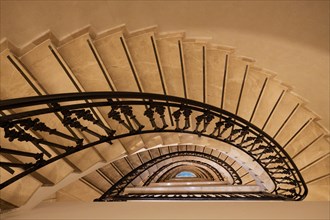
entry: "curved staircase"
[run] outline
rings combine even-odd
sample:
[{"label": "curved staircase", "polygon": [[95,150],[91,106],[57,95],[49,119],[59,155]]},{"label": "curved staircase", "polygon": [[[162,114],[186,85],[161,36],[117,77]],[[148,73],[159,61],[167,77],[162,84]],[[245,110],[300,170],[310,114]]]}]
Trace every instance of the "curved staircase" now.
[{"label": "curved staircase", "polygon": [[[309,191],[306,200],[329,200],[329,182],[330,178],[329,157],[329,132],[318,123],[319,117],[306,107],[304,99],[292,92],[289,86],[276,79],[274,73],[256,66],[254,60],[236,55],[234,48],[211,44],[202,39],[186,39],[184,32],[158,33],[156,26],[129,33],[123,25],[100,33],[95,33],[88,27],[60,40],[48,32],[23,48],[17,48],[8,42],[3,42],[1,46],[1,91],[0,96],[1,100],[54,94],[105,91],[119,91],[160,94],[194,100],[223,109],[236,115],[256,126],[276,140],[291,157],[303,176]],[[197,135],[162,132],[158,133],[146,133],[114,140],[112,144],[104,143],[68,156],[40,169],[2,189],[1,194],[1,209],[30,208],[47,199],[59,201],[73,200],[92,201],[101,196],[122,177],[144,163],[169,151],[176,152],[185,147],[198,146],[194,151],[198,152],[205,151],[227,162],[242,176],[243,185],[256,185],[255,174],[264,182],[268,180],[250,160],[246,159],[243,153]],[[61,114],[40,115],[40,120],[48,123],[47,125],[58,129],[61,133],[81,139],[88,143],[95,141],[96,137],[76,128],[64,128],[61,122]],[[4,148],[40,154],[40,150],[30,142],[10,141],[5,137],[1,128],[1,147]],[[108,118],[108,109],[101,107],[93,108],[93,115],[105,125],[121,133],[124,128]],[[29,129],[29,133],[35,137],[46,139],[61,145],[72,145],[72,141]],[[1,162],[30,163],[26,157],[1,154]],[[156,170],[149,170],[131,184],[140,187]],[[167,106],[165,118],[170,127],[175,125],[172,116],[174,109]],[[50,157],[60,153],[59,148],[42,145]],[[1,167],[1,183],[10,178],[11,174]],[[133,111],[142,115],[145,110],[142,106],[134,106]],[[2,116],[13,114],[13,111],[0,111]],[[196,113],[192,113],[192,124],[196,123]],[[99,127],[93,126],[100,134],[105,132]],[[147,124],[149,119],[140,117],[141,122]],[[240,170],[241,165],[246,163],[246,167]],[[12,168],[19,173],[20,168]],[[23,109],[15,109],[16,113]]]}]

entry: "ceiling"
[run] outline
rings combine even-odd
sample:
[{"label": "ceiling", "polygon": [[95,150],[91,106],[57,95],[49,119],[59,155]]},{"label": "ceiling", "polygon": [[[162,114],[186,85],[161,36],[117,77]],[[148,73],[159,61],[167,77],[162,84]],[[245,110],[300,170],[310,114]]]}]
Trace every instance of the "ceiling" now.
[{"label": "ceiling", "polygon": [[126,24],[129,31],[152,25],[158,25],[161,32],[184,30],[188,33],[186,37],[212,37],[212,42],[236,47],[238,54],[254,58],[258,61],[255,65],[264,67],[278,73],[278,79],[292,86],[294,91],[309,101],[308,107],[322,117],[321,123],[329,130],[329,1],[181,1],[1,1],[1,39],[6,38],[20,48],[49,29],[60,39],[73,32],[90,24],[97,33],[117,25]]}]

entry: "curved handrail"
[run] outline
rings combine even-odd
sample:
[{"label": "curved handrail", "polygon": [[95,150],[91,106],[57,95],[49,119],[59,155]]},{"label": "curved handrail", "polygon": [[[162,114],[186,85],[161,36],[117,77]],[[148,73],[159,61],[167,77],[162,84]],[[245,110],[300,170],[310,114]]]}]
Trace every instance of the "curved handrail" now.
[{"label": "curved handrail", "polygon": [[[35,124],[40,125],[39,121],[31,120],[36,116],[52,113],[61,114],[68,120],[62,121],[64,125],[71,127],[78,126],[72,124],[71,116],[79,113],[81,117],[76,121],[83,120],[92,121],[104,129],[108,135],[106,136],[101,136],[99,140],[83,145],[80,140],[75,140],[77,144],[75,147],[64,146],[65,152],[47,160],[40,158],[33,164],[24,166],[25,171],[21,173],[1,184],[0,188],[4,188],[13,182],[57,160],[87,148],[116,139],[138,134],[157,132],[182,132],[204,136],[228,143],[247,153],[258,163],[262,166],[273,180],[276,185],[284,185],[288,187],[290,184],[296,187],[286,188],[277,187],[273,192],[280,195],[282,190],[289,198],[296,200],[301,200],[306,197],[308,190],[306,185],[298,169],[288,154],[273,138],[253,124],[238,116],[223,109],[196,101],[173,96],[147,93],[121,92],[86,92],[84,93],[71,93],[30,97],[7,100],[0,101],[0,110],[3,114],[0,118],[0,125],[5,131],[6,138],[11,140],[15,139],[39,143],[40,141],[26,136],[24,131],[13,129],[18,125],[27,125],[31,130]],[[112,120],[125,125],[129,132],[115,135],[115,131],[94,118],[92,113],[87,110],[96,107],[107,107],[111,108],[108,117]],[[142,117],[147,117],[150,121],[153,129],[144,129],[144,125],[141,125],[132,111],[132,106],[143,106],[150,112],[146,112]],[[185,117],[183,122],[191,121],[191,112],[203,113],[195,118],[195,130],[191,130],[192,124],[187,128],[181,128],[178,126],[183,115]],[[168,116],[177,123],[170,126],[165,122],[165,107],[169,110]],[[163,119],[163,127],[154,127],[154,123],[151,122],[157,116]],[[213,133],[207,133],[206,129],[214,119],[220,120],[215,125]],[[135,125],[127,124],[117,118],[118,114],[125,117],[130,122]],[[19,108],[19,112],[7,115],[2,112],[6,110],[14,111]],[[249,143],[255,143],[249,150],[243,144],[247,143],[249,136],[250,138]],[[227,132],[231,130],[229,136],[225,138],[218,134],[222,132]],[[36,110],[23,110],[27,107],[38,107]],[[268,168],[269,164],[276,164],[281,164],[276,167]],[[266,144],[261,148],[254,147],[261,143]],[[276,175],[286,175],[286,178],[273,177]],[[254,152],[260,148],[262,154],[258,154]],[[9,164],[2,164],[2,168],[8,168]],[[85,101],[82,103],[72,103],[72,101]],[[50,133],[49,128],[43,128],[47,130],[40,130]],[[234,137],[239,139],[242,143],[237,143]],[[58,133],[57,135],[64,137],[66,135]],[[269,158],[263,158],[264,155],[269,155]],[[204,125],[204,130],[199,128]],[[278,181],[280,178],[282,182]]]}]

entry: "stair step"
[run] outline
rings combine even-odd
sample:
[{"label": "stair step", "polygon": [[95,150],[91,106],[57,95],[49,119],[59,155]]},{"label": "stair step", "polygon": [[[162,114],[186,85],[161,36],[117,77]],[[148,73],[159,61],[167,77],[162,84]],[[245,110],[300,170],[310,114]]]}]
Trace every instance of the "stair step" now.
[{"label": "stair step", "polygon": [[[24,205],[35,191],[43,184],[31,176],[30,175],[20,179],[1,190],[1,199],[16,206],[20,206]],[[12,175],[2,168],[0,168],[1,182],[3,182],[12,177]],[[0,160],[3,162],[9,162],[8,160],[1,155],[0,156]],[[19,173],[21,169],[15,168],[12,169],[17,173]]]},{"label": "stair step", "polygon": [[163,73],[164,77],[164,82],[166,86],[168,95],[176,96],[186,98],[185,63],[184,65],[183,49],[182,40],[183,42],[184,33],[179,33],[165,34],[159,35],[158,34],[156,38],[157,48],[162,66]]},{"label": "stair step", "polygon": [[[123,30],[118,31],[120,32],[111,33],[98,39],[94,41],[95,46],[101,57],[113,80],[115,87],[120,91],[126,91],[141,92],[142,90],[140,81],[136,72],[136,70],[129,51],[126,44],[125,39],[123,35]],[[153,140],[151,139],[158,138],[153,135],[147,134],[141,137],[146,147],[151,147],[153,143],[148,143]],[[136,115],[143,115],[144,109],[136,106],[132,108]],[[140,122],[145,122],[142,124],[150,125],[146,118],[142,117],[143,118],[139,118]],[[158,142],[159,145],[163,142]]]},{"label": "stair step", "polygon": [[133,155],[129,155],[128,158],[128,159],[133,167],[136,168],[141,165],[142,165],[141,160],[140,162],[139,158],[137,154],[131,154]]},{"label": "stair step", "polygon": [[[296,165],[299,169],[301,169],[318,160],[328,154],[329,154],[329,143],[324,136],[319,138],[314,142],[310,144],[306,149],[299,153],[294,156],[294,161]],[[300,144],[294,145],[296,144],[292,144],[292,146],[297,146],[297,148],[299,148]],[[291,153],[293,150],[292,151],[289,147],[287,152]]]},{"label": "stair step", "polygon": [[102,38],[98,38],[94,40],[94,45],[103,61],[105,66],[109,73],[114,84],[118,91],[128,91],[137,92],[142,91],[140,79],[139,79],[133,62],[130,54],[128,50],[126,42],[123,34],[124,30],[121,29],[117,32],[108,34]]},{"label": "stair step", "polygon": [[224,93],[223,87],[224,83],[224,78],[227,73],[227,69],[229,58],[233,53],[235,51],[231,48],[226,48],[218,46],[208,46],[206,50],[207,59],[206,60],[207,77],[206,86],[206,91],[207,95],[206,99],[208,104],[221,108],[223,107],[223,100],[222,100]]},{"label": "stair step", "polygon": [[162,137],[164,135],[161,133],[157,133],[159,134],[144,134],[140,135],[145,145],[145,148],[151,148],[161,145],[163,145],[163,141]]},{"label": "stair step", "polygon": [[112,164],[109,164],[99,169],[102,173],[114,183],[115,183],[121,179],[122,177],[113,166]]},{"label": "stair step", "polygon": [[[16,69],[19,68],[20,70],[24,69],[17,60],[14,56],[9,50],[6,50],[1,53],[1,74],[0,87],[1,91],[0,96],[2,100],[9,99],[26,97],[31,96],[36,96],[38,95],[31,85],[27,83],[27,81],[23,78],[26,77],[29,79],[22,71],[23,77],[20,72]],[[32,85],[39,88],[39,85]],[[17,68],[14,66],[13,64],[17,65]]]},{"label": "stair step", "polygon": [[281,127],[287,123],[298,108],[303,102],[303,101],[293,94],[288,91],[284,93],[284,94],[280,101],[276,107],[264,130],[266,133],[273,137],[274,136],[280,131]]},{"label": "stair step", "polygon": [[67,43],[57,48],[59,52],[71,70],[78,80],[83,87],[85,91],[114,91],[115,89],[112,81],[109,76],[107,71],[95,48],[88,33],[83,35],[74,39]]},{"label": "stair step", "polygon": [[330,155],[328,155],[322,159],[317,161],[317,162],[306,168],[301,170],[301,173],[304,178],[305,181],[308,185],[311,181],[312,182],[323,176],[329,176],[330,174],[329,164],[330,162]]},{"label": "stair step", "polygon": [[117,160],[112,163],[119,169],[119,170],[124,176],[130,172],[131,170],[132,172],[132,169],[125,159],[123,158],[118,160]]},{"label": "stair step", "polygon": [[241,96],[245,86],[246,77],[249,71],[249,70],[253,65],[254,61],[250,59],[244,58],[243,57],[231,56],[228,63],[228,68],[226,78],[225,89],[224,104],[223,108],[228,111],[237,114],[238,111],[240,106]]},{"label": "stair step", "polygon": [[266,85],[263,93],[253,118],[251,122],[255,125],[263,130],[265,126],[269,123],[270,118],[272,118],[275,110],[276,110],[279,103],[284,95],[285,92],[288,88],[281,84],[280,82],[273,79],[269,79]]},{"label": "stair step", "polygon": [[288,143],[289,143],[310,123],[316,118],[316,115],[309,110],[302,106],[300,106],[294,113],[277,135],[275,139],[281,146],[286,147]]},{"label": "stair step", "polygon": [[151,93],[163,94],[167,91],[165,87],[162,67],[160,63],[155,37],[153,29],[141,34],[139,33],[126,36],[126,42],[132,59],[138,75],[141,82],[141,87],[144,92]]},{"label": "stair step", "polygon": [[190,99],[205,103],[207,94],[206,93],[206,81],[207,77],[206,62],[206,41],[190,40],[183,40],[183,49],[185,68],[186,72],[185,73],[186,77],[187,95],[188,99]]},{"label": "stair step", "polygon": [[[297,136],[297,138],[290,142],[285,148],[286,152],[293,158],[297,156],[297,154],[301,154],[306,152],[303,152],[308,149],[305,149],[312,146],[310,145],[314,145],[315,140],[316,141],[324,135],[326,134],[326,130],[320,126],[317,122],[313,121],[307,125]],[[319,154],[319,151],[315,151],[318,152]],[[316,144],[317,145],[320,143]]]},{"label": "stair step", "polygon": [[308,185],[309,191],[309,192],[306,199],[303,201],[328,201],[330,200],[330,196],[328,193],[324,193],[330,191],[330,176],[323,178]]},{"label": "stair step", "polygon": [[170,132],[166,133],[163,133],[162,135],[163,145],[167,145],[176,144],[180,143],[180,140],[179,135],[174,135]]},{"label": "stair step", "polygon": [[[49,94],[53,94],[73,92],[77,92],[77,90],[65,71],[69,68],[61,58],[53,45],[50,40],[47,40],[42,43],[38,45],[31,50],[27,53],[20,57],[20,60],[29,71],[31,74],[42,87],[44,91]],[[59,58],[60,62],[56,59]],[[64,68],[60,65],[63,64]]]},{"label": "stair step", "polygon": [[89,202],[95,200],[93,199],[97,198],[101,196],[101,193],[100,193],[82,181],[80,180],[78,181],[76,181],[61,189],[60,192],[62,192],[80,200],[85,202]]},{"label": "stair step", "polygon": [[268,97],[263,96],[263,95],[266,85],[267,82],[272,75],[264,70],[261,69],[256,67],[250,67],[246,77],[244,85],[244,89],[243,89],[238,112],[238,115],[248,121],[252,121],[259,104],[261,100],[261,98],[263,98],[267,99]]}]

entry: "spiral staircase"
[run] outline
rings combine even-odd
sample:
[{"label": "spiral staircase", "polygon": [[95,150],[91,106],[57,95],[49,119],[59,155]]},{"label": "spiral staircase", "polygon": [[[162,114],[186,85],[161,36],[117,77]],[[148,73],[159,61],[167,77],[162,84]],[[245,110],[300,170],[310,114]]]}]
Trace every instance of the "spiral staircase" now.
[{"label": "spiral staircase", "polygon": [[[23,48],[18,48],[6,41],[1,44],[1,158],[1,185],[23,172],[27,174],[3,186],[1,190],[1,210],[32,207],[45,200],[56,201],[109,201],[145,199],[288,199],[288,194],[281,194],[281,190],[292,192],[284,187],[286,171],[296,178],[294,184],[300,191],[291,200],[329,200],[329,132],[318,123],[319,117],[305,105],[305,100],[293,92],[289,86],[275,78],[274,73],[256,66],[254,60],[236,55],[235,48],[212,44],[203,39],[187,39],[184,32],[158,33],[156,26],[130,32],[122,25],[100,33],[95,33],[88,27],[60,40],[48,32]],[[22,121],[10,124],[6,119],[44,108],[52,111],[38,115],[38,121],[28,125]],[[81,105],[85,111],[80,117],[72,111],[68,113],[62,103],[70,105]],[[85,147],[90,143],[99,143],[72,152],[66,147],[83,142]],[[181,179],[176,176],[184,170],[194,174],[196,178]],[[285,169],[274,162],[278,159],[271,157],[274,152],[286,163]],[[38,162],[53,158],[64,154],[51,163],[38,167]],[[260,135],[267,138],[268,148],[256,141]],[[191,110],[188,119],[184,119],[185,105]],[[43,130],[34,125],[46,124],[50,130]],[[79,121],[81,126],[74,126],[69,119]],[[132,107],[130,112],[124,112],[123,106]],[[29,134],[31,139],[23,139],[22,134]],[[222,124],[217,124],[216,117],[224,120]],[[122,121],[116,119],[115,114],[122,115]],[[97,105],[99,99],[108,100]],[[46,101],[37,97],[49,97]],[[253,129],[244,133],[246,127]],[[184,122],[190,124],[183,129]],[[256,134],[248,139],[250,133]],[[268,152],[269,146],[275,147]],[[207,119],[210,113],[213,119]]]}]

